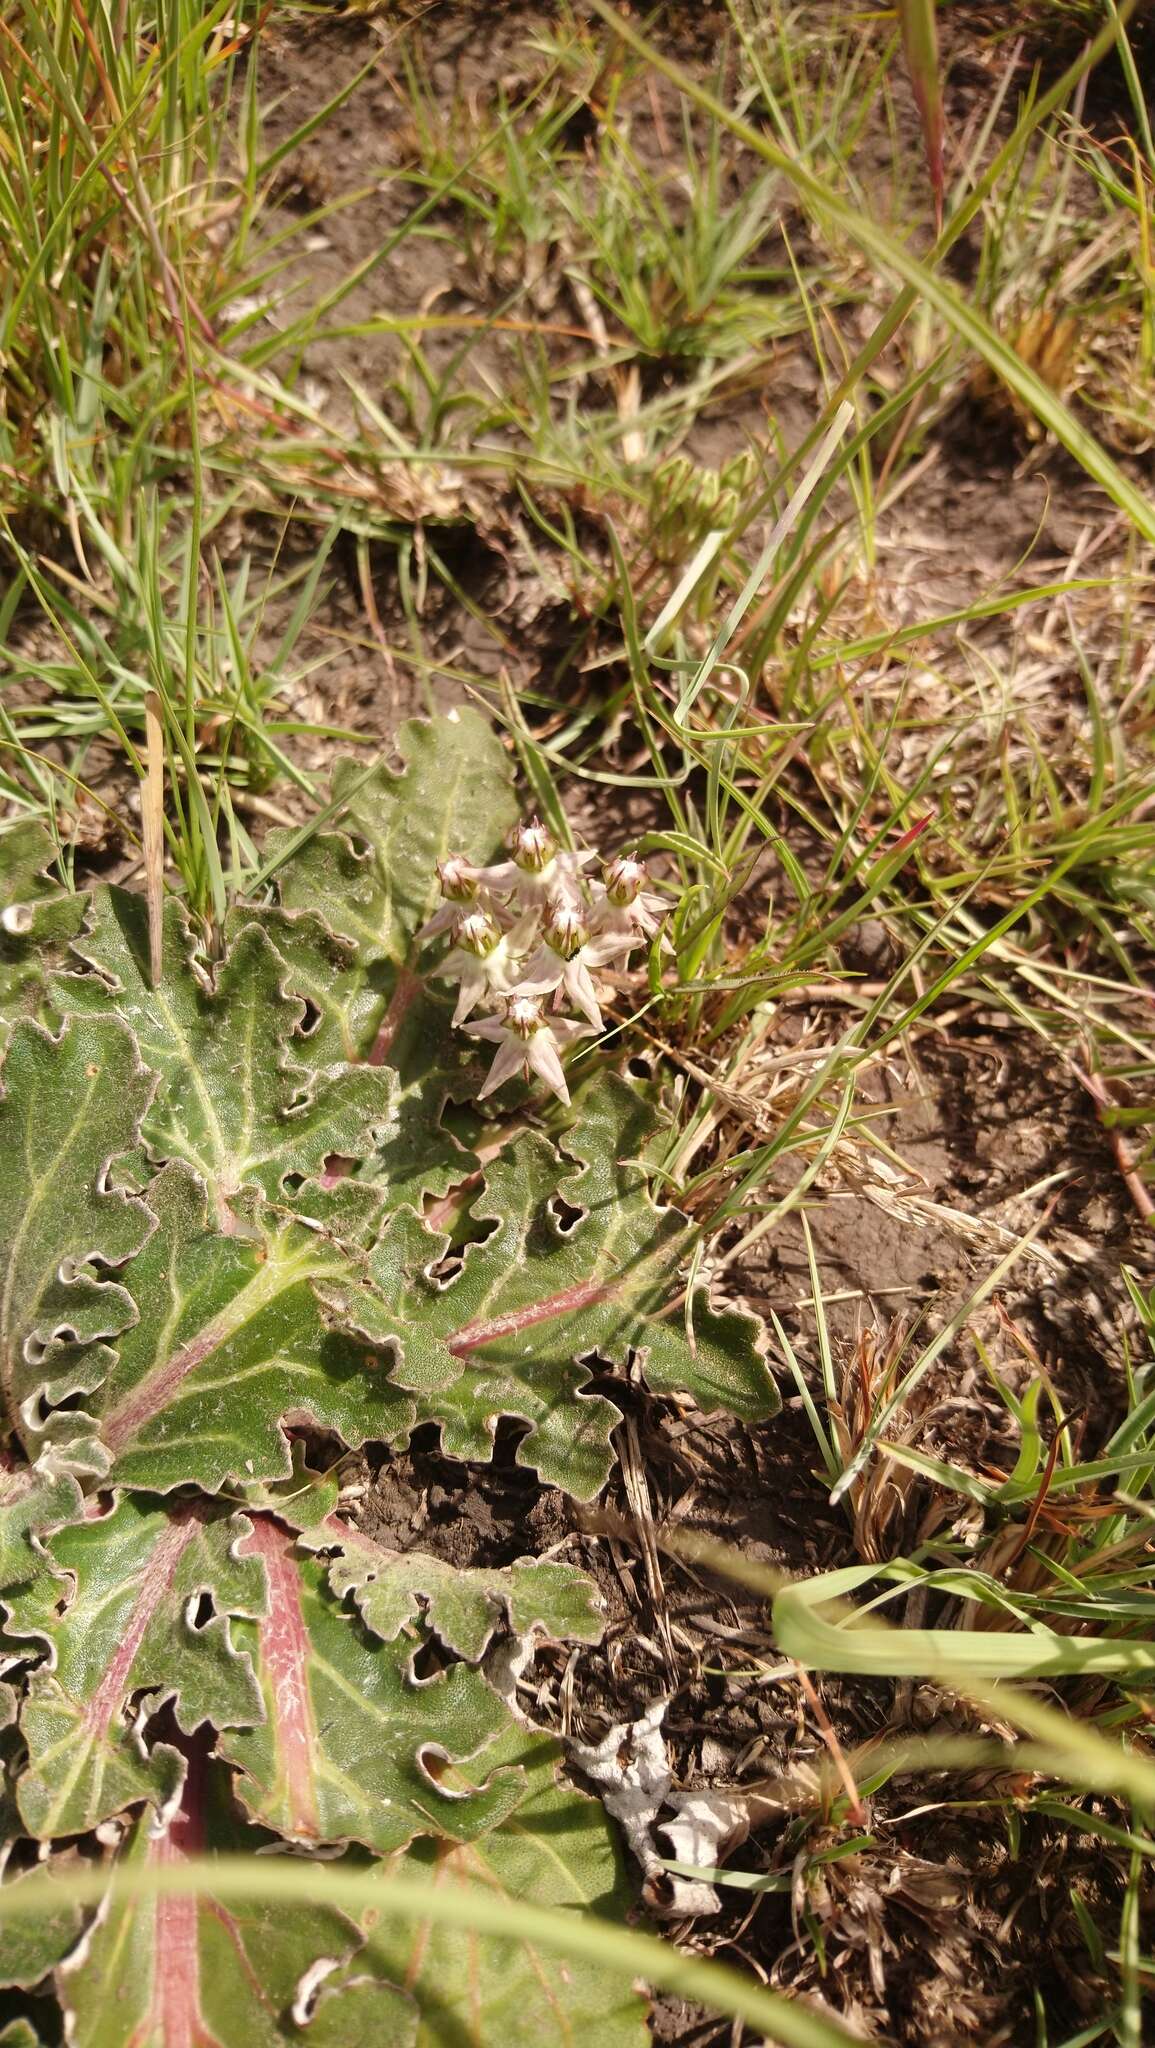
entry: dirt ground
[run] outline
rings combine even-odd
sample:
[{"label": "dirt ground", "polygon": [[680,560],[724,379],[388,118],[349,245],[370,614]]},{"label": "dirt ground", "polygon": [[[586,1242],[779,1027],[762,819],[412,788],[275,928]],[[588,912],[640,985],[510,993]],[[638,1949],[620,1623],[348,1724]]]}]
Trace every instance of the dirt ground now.
[{"label": "dirt ground", "polygon": [[[870,1078],[891,1142],[921,1184],[922,1221],[837,1185],[809,1210],[842,1369],[872,1332],[880,1348],[898,1323],[933,1331],[990,1263],[997,1234],[1025,1227],[1024,1195],[1046,1175],[1068,1172],[1043,1258],[1023,1261],[979,1323],[1007,1377],[1026,1382],[1028,1345],[1045,1364],[1090,1456],[1123,1410],[1119,1264],[1151,1270],[1151,1241],[1132,1209],[1091,1098],[998,1014],[971,1007],[919,1041],[917,1068],[899,1059]],[[925,2048],[1034,2041],[1036,1991],[1044,1994],[1061,2039],[1095,2012],[1096,1984],[1067,1959],[1079,1952],[1069,1891],[1102,1901],[1105,1927],[1119,1908],[1117,1866],[1093,1840],[1026,1818],[1018,1851],[982,1811],[959,1810],[951,1783],[897,1781],[871,1802],[867,1847],[832,1871],[820,1912],[826,1972],[785,1891],[729,1895],[719,1915],[674,1930],[775,1983],[815,1992],[881,2038]],[[665,1725],[679,1785],[747,1787],[820,1759],[822,1739],[794,1675],[778,1671],[764,1605],[667,1556],[649,1568],[636,1494],[619,1477],[598,1509],[577,1508],[516,1465],[516,1431],[501,1431],[491,1468],[463,1468],[425,1438],[364,1468],[362,1514],[370,1531],[473,1565],[558,1551],[594,1572],[610,1615],[605,1644],[534,1668],[536,1718],[588,1742],[668,1697]],[[501,672],[546,700],[573,686],[575,641],[593,653],[598,632],[516,545],[516,509],[504,484],[480,474],[456,514],[429,527],[454,572],[459,598],[432,579],[420,628],[429,676],[381,654],[404,640],[395,551],[372,544],[372,620],[352,549],[337,554],[331,586],[300,653],[319,666],[290,710],[389,738],[404,713],[458,700],[464,675],[492,682]],[[1111,534],[1110,508],[1059,453],[1023,445],[1013,422],[973,402],[938,425],[936,463],[881,520],[878,545],[894,619],[946,612],[1007,581],[1039,581],[1066,561],[1089,521]],[[621,1438],[658,1527],[691,1527],[795,1574],[855,1561],[848,1524],[815,1471],[816,1450],[790,1379],[783,1373],[784,1415],[758,1430],[700,1417],[635,1391]],[[403,202],[380,175],[405,161],[412,142],[397,114],[397,21],[390,11],[368,19],[331,16],[265,32],[261,72],[272,137],[288,132],[378,50],[381,66],[281,174],[276,204],[282,218],[364,192],[326,222],[298,282],[311,297],[332,287],[394,231]],[[419,23],[422,61],[436,95],[483,101],[525,75],[528,32],[549,10],[496,5],[431,8]],[[365,280],[343,311],[352,322],[383,309],[484,310],[484,297],[445,220],[439,236],[405,241]],[[1004,1411],[988,1392],[974,1349],[956,1346],[923,1390],[919,1443],[1004,1469],[1014,1454]],[[771,352],[760,388],[698,420],[694,450],[715,463],[741,451],[770,411],[790,441],[810,419],[815,387],[798,350]],[[774,1309],[808,1361],[815,1350],[804,1239],[793,1217],[724,1279],[728,1291],[765,1314]],[[825,1683],[819,1695],[844,1749],[900,1728],[951,1725],[949,1703],[909,1686]],[[1000,9],[951,8],[950,128],[961,133],[990,88]],[[341,418],[350,378],[379,395],[398,368],[394,341],[356,338],[319,344],[304,366],[320,407]],[[720,25],[707,8],[670,9],[663,31],[686,60],[714,64]],[[728,2028],[668,2001],[655,2010],[655,2035],[690,2045],[728,2038]],[[790,1869],[788,1821],[761,1826],[735,1859],[746,1868]],[[844,964],[869,975],[893,942],[873,924],[843,942]],[[1079,693],[1072,661],[1045,688],[1044,716],[1061,722]],[[470,366],[510,374],[509,344],[490,334]],[[891,1534],[898,1549],[929,1504],[915,1485]],[[1006,658],[1013,625],[1000,619],[979,640],[990,659]],[[244,540],[273,552],[275,528],[250,519]],[[622,828],[611,803],[597,821],[610,841]],[[885,182],[890,141],[880,137],[873,175]],[[429,339],[431,358],[448,362],[456,341]]]}]

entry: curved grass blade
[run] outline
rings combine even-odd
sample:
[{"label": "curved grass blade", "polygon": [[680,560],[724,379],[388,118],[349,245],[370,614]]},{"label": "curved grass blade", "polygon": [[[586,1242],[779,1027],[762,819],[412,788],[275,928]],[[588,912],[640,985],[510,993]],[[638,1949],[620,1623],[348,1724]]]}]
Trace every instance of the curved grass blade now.
[{"label": "curved grass blade", "polygon": [[[401,1920],[507,1938],[510,1931],[510,1901],[476,1887],[450,1889],[409,1875],[387,1877],[283,1859],[223,1856],[141,1868],[122,1867],[111,1874],[79,1871],[66,1879],[35,1875],[16,1887],[0,1887],[0,1922],[37,1915],[65,1894],[77,1904],[194,1898],[205,1892],[226,1906],[245,1901],[290,1907],[310,1900],[345,1913],[375,1911]],[[766,1989],[738,1970],[681,1951],[661,1939],[569,1910],[517,1900],[518,1936],[550,1953],[595,1963],[749,2023],[782,2048],[852,2048],[857,2036],[814,2009]]]}]

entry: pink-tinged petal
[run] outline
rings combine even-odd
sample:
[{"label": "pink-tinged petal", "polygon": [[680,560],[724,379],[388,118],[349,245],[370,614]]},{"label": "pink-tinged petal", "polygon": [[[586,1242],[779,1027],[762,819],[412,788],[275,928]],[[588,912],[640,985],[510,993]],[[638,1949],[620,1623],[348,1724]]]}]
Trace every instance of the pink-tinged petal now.
[{"label": "pink-tinged petal", "polygon": [[494,1014],[482,1019],[467,1023],[464,1027],[466,1034],[498,1043],[503,1042],[509,1034],[506,1020],[503,1015]]},{"label": "pink-tinged petal", "polygon": [[558,987],[562,982],[566,963],[550,947],[542,946],[525,963],[518,977],[518,988],[528,993],[538,994],[547,993]]},{"label": "pink-tinged petal", "polygon": [[526,1046],[525,1055],[528,1065],[565,1104],[569,1104],[570,1098],[555,1039],[551,1030],[543,1029],[535,1033]]},{"label": "pink-tinged petal", "polygon": [[537,938],[540,925],[540,910],[536,907],[531,907],[520,916],[508,932],[505,942],[507,953],[514,956],[526,953]]},{"label": "pink-tinged petal", "polygon": [[605,931],[589,941],[582,949],[582,957],[587,966],[595,968],[628,954],[636,942],[635,934],[630,932]]},{"label": "pink-tinged petal", "polygon": [[586,908],[581,878],[576,873],[556,872],[551,876],[548,894],[551,899],[565,908],[584,913]]},{"label": "pink-tinged petal", "polygon": [[599,937],[604,934],[610,936],[633,936],[633,926],[631,918],[632,906],[624,909],[614,904],[603,890],[594,900],[589,918],[590,930]]},{"label": "pink-tinged petal", "polygon": [[507,861],[479,869],[478,876],[479,886],[499,896],[508,897],[523,879],[523,872],[513,861]]},{"label": "pink-tinged petal", "polygon": [[603,1021],[594,986],[588,971],[580,959],[575,959],[565,965],[563,980],[564,989],[570,1000],[588,1019],[594,1030],[600,1032],[603,1028]]},{"label": "pink-tinged petal", "polygon": [[478,1100],[485,1098],[524,1069],[527,1057],[527,1047],[525,1042],[513,1035],[508,1035],[499,1050],[484,1083],[478,1093]]},{"label": "pink-tinged petal", "polygon": [[462,973],[460,991],[452,1021],[455,1026],[461,1025],[480,1001],[489,993],[490,985],[484,962],[470,957],[468,965]]},{"label": "pink-tinged petal", "polygon": [[418,944],[422,944],[450,928],[459,912],[459,906],[453,903],[445,903],[432,915],[420,929],[416,936]]},{"label": "pink-tinged petal", "polygon": [[536,919],[554,891],[556,878],[553,864],[541,872],[530,871],[515,867],[516,883],[516,901],[526,915]]},{"label": "pink-tinged petal", "polygon": [[599,857],[594,849],[586,849],[571,851],[563,849],[556,855],[558,866],[563,872],[573,876],[580,876],[580,870]]},{"label": "pink-tinged petal", "polygon": [[628,938],[633,945],[641,944],[642,938],[653,937],[668,907],[662,899],[650,894],[640,896],[633,902],[624,906],[616,906],[607,897],[600,900],[596,906],[592,920],[598,935],[616,935]]},{"label": "pink-tinged petal", "polygon": [[597,1035],[588,1023],[571,1019],[554,1017],[551,1021],[550,1030],[557,1044],[564,1049],[577,1042]]},{"label": "pink-tinged petal", "polygon": [[429,970],[430,979],[457,980],[462,972],[467,961],[475,956],[465,956],[459,949],[452,949],[441,962]]}]

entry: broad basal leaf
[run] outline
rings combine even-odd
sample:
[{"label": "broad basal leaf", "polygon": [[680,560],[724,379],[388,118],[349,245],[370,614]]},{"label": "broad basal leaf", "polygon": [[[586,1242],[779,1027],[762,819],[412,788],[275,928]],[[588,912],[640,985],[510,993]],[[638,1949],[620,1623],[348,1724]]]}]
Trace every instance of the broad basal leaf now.
[{"label": "broad basal leaf", "polygon": [[206,1722],[215,1727],[255,1721],[264,1710],[249,1662],[230,1642],[229,1616],[260,1613],[266,1592],[259,1564],[235,1553],[246,1524],[189,1506],[178,1509],[128,1495],[108,1514],[61,1530],[44,1545],[55,1566],[73,1579],[63,1614],[30,1594],[12,1598],[9,1632],[46,1645],[48,1659],[29,1678],[20,1722],[29,1757],[16,1789],[19,1810],[28,1831],[43,1839],[82,1833],[134,1803],[166,1804],[179,1788],[185,1762],[176,1749],[161,1740],[148,1749],[142,1733],[148,1715],[169,1699],[178,1725],[188,1735]]},{"label": "broad basal leaf", "polygon": [[0,1011],[16,1008],[35,1009],[41,995],[46,967],[57,949],[78,933],[85,915],[86,897],[64,889],[46,873],[55,859],[56,847],[48,828],[39,820],[28,818],[0,828]]},{"label": "broad basal leaf", "polygon": [[520,1637],[538,1627],[554,1638],[594,1642],[601,1640],[603,1622],[595,1589],[587,1574],[572,1566],[524,1558],[505,1568],[467,1569],[419,1552],[392,1552],[333,1515],[298,1539],[310,1550],[338,1551],[329,1565],[329,1583],[336,1596],[351,1599],[367,1628],[383,1640],[392,1641],[420,1614],[444,1646],[469,1663],[479,1663],[496,1631],[507,1627]]},{"label": "broad basal leaf", "polygon": [[[40,1984],[56,1966],[74,1950],[84,1931],[84,1914],[73,1904],[62,1898],[56,1910],[29,1918],[5,1919],[0,1926],[0,1987],[29,1990]],[[70,1858],[58,1857],[63,1874],[67,1875]],[[6,1878],[5,1883],[21,1883],[23,1878]]]},{"label": "broad basal leaf", "polygon": [[558,1751],[551,1741],[512,1730],[495,1752],[523,1772],[528,1792],[512,1818],[469,1845],[419,1843],[390,1867],[434,1876],[439,1886],[476,1886],[509,1899],[510,1939],[479,1939],[468,1932],[382,1916],[365,1949],[319,1988],[315,2020],[321,2043],[329,2007],[348,2024],[354,1999],[364,2001],[364,2041],[378,2048],[401,2048],[402,2038],[375,2029],[373,1994],[380,1982],[404,1984],[420,2015],[414,2048],[447,2048],[447,2044],[507,2044],[507,2048],[647,2048],[646,2003],[620,1973],[593,1962],[550,1955],[517,1938],[518,1901],[598,1915],[620,1925],[633,1900],[601,1803],[555,1781]]},{"label": "broad basal leaf", "polygon": [[33,1467],[0,1470],[0,1602],[11,1592],[53,1577],[53,1567],[42,1543],[43,1534],[77,1520],[82,1510],[81,1492],[74,1478],[68,1475],[50,1477]]},{"label": "broad basal leaf", "polygon": [[164,973],[156,990],[149,983],[146,909],[143,898],[105,889],[95,895],[90,923],[75,949],[96,972],[56,977],[53,998],[65,1012],[101,1015],[113,1010],[133,1028],[144,1062],[161,1078],[143,1133],[157,1158],[182,1158],[196,1169],[209,1187],[220,1227],[232,1228],[235,1199],[250,1188],[274,1202],[287,1201],[286,1179],[319,1175],[332,1155],[360,1159],[372,1151],[376,1133],[389,1129],[394,1085],[389,1074],[364,1067],[305,1068],[294,1056],[294,1033],[305,1015],[303,1001],[284,993],[285,965],[258,924],[244,925],[210,980],[197,955],[179,903],[166,905]]},{"label": "broad basal leaf", "polygon": [[116,1481],[160,1491],[193,1481],[213,1493],[230,1480],[237,1484],[285,1477],[292,1469],[284,1425],[294,1419],[309,1420],[356,1447],[369,1438],[397,1438],[413,1419],[413,1401],[387,1379],[389,1359],[330,1328],[320,1311],[313,1283],[346,1270],[346,1255],[322,1232],[273,1215],[251,1236],[227,1236],[209,1227],[203,1186],[186,1167],[172,1164],[157,1175],[147,1194],[158,1228],[128,1273],[139,1320],[122,1338],[102,1384],[86,1405],[89,1418],[72,1417],[76,1430],[94,1429]]},{"label": "broad basal leaf", "polygon": [[[312,2044],[315,2036],[302,2025],[312,2001],[311,1985],[341,1971],[361,1940],[354,1922],[318,1901],[324,1874],[318,1871],[314,1895],[293,1906],[217,1900],[212,1894],[115,1902],[81,1952],[57,1975],[71,2048],[281,2048],[281,2044]],[[159,1837],[143,1816],[135,1825],[124,1855],[129,1863],[160,1867],[208,1852],[253,1854],[258,1840],[233,1813],[226,1773],[192,1758],[179,1807]],[[332,1999],[326,2048],[372,2048],[381,2043],[410,2048],[416,2025],[413,2003],[403,1991],[381,1984],[372,2003],[345,2008],[339,1994]]]},{"label": "broad basal leaf", "polygon": [[[470,709],[427,721],[406,721],[396,744],[406,766],[399,776],[382,764],[367,778],[361,764],[348,758],[335,764],[332,796],[346,799],[338,830],[317,833],[279,869],[277,880],[282,904],[288,909],[315,911],[333,932],[354,945],[365,973],[377,962],[390,962],[394,970],[412,961],[414,936],[439,898],[435,863],[453,850],[483,862],[490,858],[518,814],[509,759],[489,724]],[[381,991],[388,998],[393,982],[383,976]]]},{"label": "broad basal leaf", "polygon": [[[0,1988],[32,1991],[74,1949],[84,1930],[85,1915],[63,1889],[56,1898],[43,1903],[34,1917],[9,1917],[7,1911],[0,1912]],[[12,1790],[12,1780],[24,1753],[17,1724],[18,1699],[10,1687],[0,1687],[0,1872],[0,1904],[6,1909],[14,1889],[36,1874],[67,1878],[78,1860],[72,1846],[54,1854],[43,1853],[31,1863],[23,1824]]]},{"label": "broad basal leaf", "polygon": [[453,1001],[418,975],[415,935],[438,899],[437,861],[455,850],[483,862],[492,857],[517,816],[508,757],[489,725],[470,709],[441,718],[404,724],[397,741],[405,766],[398,776],[382,764],[367,778],[360,762],[338,761],[333,775],[333,795],[347,798],[337,829],[317,833],[276,874],[282,910],[266,914],[265,926],[288,966],[287,986],[310,1003],[310,1028],[295,1053],[304,1064],[363,1058],[392,1066],[398,1078],[394,1120],[379,1142],[371,1172],[389,1185],[394,1203],[442,1192],[470,1165],[439,1124],[446,1094],[468,1094],[469,1047],[449,1029]]},{"label": "broad basal leaf", "polygon": [[292,1535],[270,1517],[257,1515],[240,1551],[246,1559],[260,1558],[268,1577],[268,1607],[260,1623],[235,1623],[234,1640],[250,1652],[264,1699],[265,1719],[259,1724],[222,1735],[220,1753],[239,1768],[237,1794],[255,1820],[292,1840],[307,1843],[356,1842],[385,1853],[426,1832],[469,1840],[509,1814],[524,1797],[525,1785],[517,1768],[491,1768],[488,1746],[510,1726],[507,1711],[479,1673],[460,1663],[421,1680],[413,1676],[412,1661],[424,1638],[416,1632],[388,1644],[368,1634],[359,1617],[329,1591],[324,1563],[301,1553]]},{"label": "broad basal leaf", "polygon": [[132,1036],[122,1023],[110,1018],[73,1020],[57,1038],[24,1020],[14,1028],[3,1063],[0,1110],[0,1373],[7,1424],[28,1438],[35,1422],[24,1417],[27,1403],[48,1388],[49,1399],[91,1384],[92,1361],[79,1356],[79,1347],[118,1335],[136,1315],[132,1299],[120,1282],[101,1277],[99,1269],[119,1266],[143,1245],[153,1224],[141,1201],[107,1186],[108,1163],[134,1144],[155,1083],[140,1064]]},{"label": "broad basal leaf", "polygon": [[367,1058],[371,1065],[387,1064],[395,1077],[388,1121],[379,1128],[371,1155],[360,1160],[358,1172],[388,1193],[391,1201],[419,1204],[424,1194],[440,1195],[469,1172],[475,1162],[441,1125],[441,1112],[447,1096],[471,1091],[470,1048],[451,1028],[452,1000],[405,967],[399,971],[378,956],[364,965],[315,916],[266,912],[263,924],[286,964],[285,987],[308,1004],[307,1027],[293,1039],[293,1057],[306,1064],[324,1065],[334,1060]]},{"label": "broad basal leaf", "polygon": [[444,1447],[453,1456],[486,1461],[500,1416],[520,1417],[531,1425],[518,1458],[581,1499],[596,1494],[611,1470],[610,1433],[620,1414],[610,1401],[586,1391],[596,1357],[622,1367],[636,1354],[655,1392],[688,1391],[707,1413],[722,1408],[753,1420],[774,1413],[778,1399],[758,1351],[759,1326],[751,1315],[714,1312],[699,1289],[687,1317],[679,1274],[691,1244],[688,1221],[675,1210],[655,1207],[639,1157],[655,1121],[640,1097],[625,1084],[609,1078],[583,1092],[564,1162],[543,1138],[527,1134],[486,1169],[485,1187],[469,1212],[484,1237],[465,1245],[456,1276],[446,1279],[437,1267],[449,1241],[433,1235],[407,1210],[392,1217],[367,1263],[372,1288],[356,1291],[342,1277],[317,1283],[333,1310],[377,1344],[394,1343],[400,1353],[392,1377],[418,1392],[418,1417],[440,1422]]}]

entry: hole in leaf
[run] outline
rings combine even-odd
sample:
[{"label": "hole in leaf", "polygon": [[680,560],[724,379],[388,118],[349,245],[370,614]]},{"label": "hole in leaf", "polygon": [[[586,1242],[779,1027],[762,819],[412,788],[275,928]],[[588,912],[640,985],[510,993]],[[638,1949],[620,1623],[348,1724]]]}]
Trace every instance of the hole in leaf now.
[{"label": "hole in leaf", "polygon": [[483,1243],[500,1227],[496,1218],[476,1219],[467,1213],[459,1213],[451,1218],[441,1218],[441,1227],[449,1236],[450,1241],[438,1257],[430,1262],[423,1270],[424,1277],[441,1291],[456,1280],[461,1271],[468,1246]]},{"label": "hole in leaf", "polygon": [[462,1250],[452,1249],[424,1269],[423,1277],[441,1292],[447,1289],[458,1277],[463,1269],[464,1259]]},{"label": "hole in leaf", "polygon": [[472,1101],[456,1102],[450,1098],[444,1105],[438,1123],[438,1129],[447,1133],[465,1151],[471,1150],[477,1138],[476,1111]]},{"label": "hole in leaf", "polygon": [[494,1468],[516,1478],[519,1484],[524,1481],[532,1491],[532,1476],[516,1463],[518,1446],[532,1433],[533,1425],[524,1418],[514,1415],[498,1416],[492,1430],[493,1442],[492,1464]]},{"label": "hole in leaf", "polygon": [[584,1218],[587,1212],[583,1208],[571,1204],[561,1193],[555,1193],[548,1199],[547,1208],[559,1234],[568,1236]]},{"label": "hole in leaf", "polygon": [[363,835],[351,830],[346,829],[345,835],[351,847],[355,857],[359,860],[365,860],[373,853],[372,843]]},{"label": "hole in leaf", "polygon": [[454,1662],[459,1661],[446,1652],[436,1638],[428,1637],[419,1644],[410,1662],[411,1677],[418,1683],[426,1683],[436,1678]]},{"label": "hole in leaf", "polygon": [[301,1037],[309,1037],[317,1030],[322,1018],[322,1013],[319,1006],[310,998],[303,997],[304,1013],[297,1027],[297,1035]]},{"label": "hole in leaf", "polygon": [[334,1154],[326,1157],[321,1176],[322,1186],[330,1186],[347,1177],[358,1163],[355,1158]]},{"label": "hole in leaf", "polygon": [[464,1800],[471,1796],[471,1787],[452,1783],[451,1778],[457,1775],[459,1768],[441,1747],[431,1744],[425,1744],[416,1753],[417,1767],[430,1784],[440,1795],[449,1799]]},{"label": "hole in leaf", "polygon": [[302,1448],[305,1467],[316,1473],[327,1472],[342,1459],[345,1449],[342,1440],[334,1433],[303,1419],[290,1424],[286,1432],[290,1445],[299,1444]]},{"label": "hole in leaf", "polygon": [[198,1632],[204,1629],[216,1614],[215,1606],[211,1593],[203,1589],[189,1604],[187,1619],[191,1629]]},{"label": "hole in leaf", "polygon": [[305,1175],[299,1172],[290,1172],[283,1176],[282,1184],[285,1190],[292,1193],[298,1192],[303,1186],[305,1182]]},{"label": "hole in leaf", "polygon": [[643,1081],[651,1078],[654,1070],[654,1062],[651,1055],[644,1053],[632,1055],[626,1065],[626,1074],[636,1080]]},{"label": "hole in leaf", "polygon": [[319,1957],[305,1972],[298,1985],[291,2010],[293,2023],[296,2027],[303,2028],[309,2025],[316,2013],[325,1981],[342,1967],[337,1958]]},{"label": "hole in leaf", "polygon": [[184,1736],[176,1717],[174,1700],[168,1698],[153,1712],[141,1720],[141,1707],[147,1707],[154,1694],[143,1689],[132,1695],[126,1711],[126,1718],[133,1724],[139,1723],[137,1731],[145,1748],[150,1751],[159,1743],[180,1749],[186,1755],[205,1738],[202,1732],[196,1739]]},{"label": "hole in leaf", "polygon": [[[73,1390],[50,1405],[42,1404],[42,1416],[45,1424],[52,1414],[79,1412],[91,1397],[79,1390]],[[58,1333],[63,1337],[65,1332]]]}]

